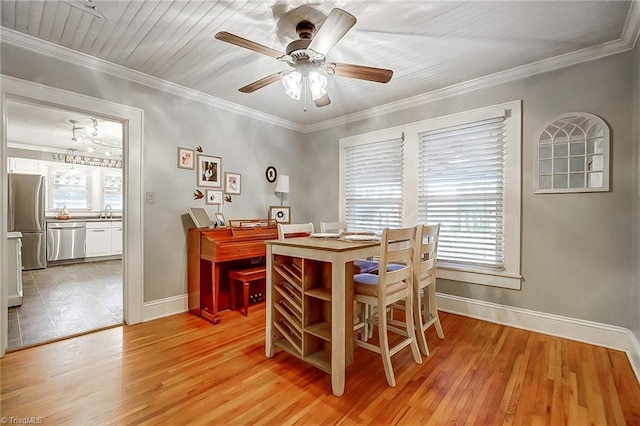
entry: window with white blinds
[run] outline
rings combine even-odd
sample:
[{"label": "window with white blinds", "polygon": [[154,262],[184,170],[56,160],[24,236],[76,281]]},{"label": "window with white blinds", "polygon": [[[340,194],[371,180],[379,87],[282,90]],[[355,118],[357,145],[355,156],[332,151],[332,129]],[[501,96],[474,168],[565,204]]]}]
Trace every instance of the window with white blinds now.
[{"label": "window with white blinds", "polygon": [[345,220],[349,229],[357,229],[379,231],[386,227],[400,227],[402,223],[403,152],[403,142],[401,138],[377,142],[348,146],[344,149],[344,192]]},{"label": "window with white blinds", "polygon": [[441,223],[438,250],[438,261],[451,264],[470,265],[503,269],[504,251],[504,204],[505,178],[504,165],[505,159],[504,116],[419,133],[418,185],[418,216],[421,223]]},{"label": "window with white blinds", "polygon": [[377,230],[389,227],[440,223],[437,278],[512,289],[521,289],[521,183],[522,108],[521,101],[518,100],[434,117],[425,120],[340,138],[340,220],[347,222],[349,228]]}]

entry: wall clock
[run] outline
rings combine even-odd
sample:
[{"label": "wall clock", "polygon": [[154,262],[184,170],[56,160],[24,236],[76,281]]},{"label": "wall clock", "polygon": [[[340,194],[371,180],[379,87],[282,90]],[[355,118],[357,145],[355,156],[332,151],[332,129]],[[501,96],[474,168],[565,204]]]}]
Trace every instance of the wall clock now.
[{"label": "wall clock", "polygon": [[266,178],[268,182],[272,183],[276,181],[277,175],[277,171],[275,167],[273,166],[268,166],[266,170]]}]

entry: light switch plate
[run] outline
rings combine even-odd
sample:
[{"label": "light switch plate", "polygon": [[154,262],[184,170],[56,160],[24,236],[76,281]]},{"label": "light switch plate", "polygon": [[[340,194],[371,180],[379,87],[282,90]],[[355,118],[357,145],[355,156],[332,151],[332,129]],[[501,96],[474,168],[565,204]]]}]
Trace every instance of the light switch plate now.
[{"label": "light switch plate", "polygon": [[156,196],[155,192],[151,191],[147,191],[146,194],[146,203],[151,204],[157,203],[156,202]]}]

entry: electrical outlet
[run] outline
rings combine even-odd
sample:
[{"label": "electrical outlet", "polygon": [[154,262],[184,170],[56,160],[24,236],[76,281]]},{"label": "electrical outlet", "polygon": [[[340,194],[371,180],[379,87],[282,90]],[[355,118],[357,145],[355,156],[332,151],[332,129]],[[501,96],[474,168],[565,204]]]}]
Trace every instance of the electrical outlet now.
[{"label": "electrical outlet", "polygon": [[156,202],[156,193],[152,191],[147,191],[146,194],[146,203],[151,204],[155,204]]}]

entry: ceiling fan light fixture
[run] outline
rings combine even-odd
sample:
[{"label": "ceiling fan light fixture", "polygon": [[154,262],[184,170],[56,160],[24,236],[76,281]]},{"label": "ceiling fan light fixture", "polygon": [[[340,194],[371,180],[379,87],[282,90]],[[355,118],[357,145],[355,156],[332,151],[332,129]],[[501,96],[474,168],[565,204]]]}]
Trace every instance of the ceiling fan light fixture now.
[{"label": "ceiling fan light fixture", "polygon": [[[308,14],[309,10],[316,12],[314,8],[307,4],[293,9],[295,14],[288,15],[286,27],[294,19],[302,19],[296,26],[296,32],[299,38],[288,43],[284,53],[261,44],[224,31],[215,34],[216,39],[271,57],[287,64],[295,70],[289,72],[283,71],[274,73],[244,86],[238,90],[243,93],[251,93],[281,79],[287,95],[295,100],[304,99],[304,111],[307,111],[307,100],[310,94],[317,108],[332,104],[327,91],[327,74],[382,83],[387,83],[393,75],[392,70],[352,64],[336,63],[326,63],[328,53],[356,23],[357,19],[349,13],[339,8],[333,8],[328,16],[321,14],[323,19],[318,19],[318,13]],[[272,8],[274,12],[286,9],[286,5],[278,1]],[[318,30],[312,20],[322,21]],[[283,28],[278,21],[279,32]]]},{"label": "ceiling fan light fixture", "polygon": [[293,71],[285,75],[282,79],[282,83],[286,90],[286,94],[292,98],[296,100],[300,100],[301,91],[302,87],[302,74],[298,71]]},{"label": "ceiling fan light fixture", "polygon": [[327,94],[326,85],[327,87],[327,78],[321,74],[313,70],[309,72],[308,79],[309,88],[312,96],[312,100],[316,100]]}]

